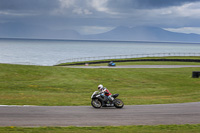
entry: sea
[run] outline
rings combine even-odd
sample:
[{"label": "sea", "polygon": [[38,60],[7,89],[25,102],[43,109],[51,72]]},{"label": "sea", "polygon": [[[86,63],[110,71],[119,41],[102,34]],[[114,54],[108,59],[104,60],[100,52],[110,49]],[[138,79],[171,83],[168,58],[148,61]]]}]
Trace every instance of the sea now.
[{"label": "sea", "polygon": [[86,40],[62,40],[40,39],[0,39],[0,63],[17,64],[31,65],[52,66],[57,64],[61,61],[65,61],[76,58],[97,57],[110,56],[116,56],[121,55],[123,56],[128,55],[145,54],[166,53],[200,53],[200,43],[191,43],[169,42],[153,42],[131,41],[108,41]]}]

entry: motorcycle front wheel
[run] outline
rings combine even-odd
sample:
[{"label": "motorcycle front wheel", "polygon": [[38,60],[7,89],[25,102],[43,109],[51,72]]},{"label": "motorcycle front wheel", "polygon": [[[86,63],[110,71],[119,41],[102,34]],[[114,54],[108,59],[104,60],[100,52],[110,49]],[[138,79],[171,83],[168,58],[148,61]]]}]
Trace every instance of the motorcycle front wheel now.
[{"label": "motorcycle front wheel", "polygon": [[124,105],[123,101],[119,99],[115,99],[114,104],[115,107],[118,108],[123,108]]},{"label": "motorcycle front wheel", "polygon": [[97,99],[92,99],[91,104],[94,108],[101,108],[102,104],[101,101],[100,101]]}]

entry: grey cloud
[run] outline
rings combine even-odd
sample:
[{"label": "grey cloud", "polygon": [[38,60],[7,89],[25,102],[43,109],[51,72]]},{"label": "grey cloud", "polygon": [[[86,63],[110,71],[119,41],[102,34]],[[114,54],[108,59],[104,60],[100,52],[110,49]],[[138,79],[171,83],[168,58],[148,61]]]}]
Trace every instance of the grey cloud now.
[{"label": "grey cloud", "polygon": [[[91,27],[89,26],[98,27],[116,27],[120,25],[132,27],[137,26],[143,25],[163,27],[169,27],[200,26],[199,19],[198,17],[193,18],[189,16],[186,20],[185,17],[178,14],[174,14],[176,10],[170,14],[166,15],[160,14],[160,11],[171,9],[167,7],[176,6],[180,6],[186,3],[200,2],[200,0],[123,0],[108,0],[106,4],[98,8],[105,8],[105,11],[100,11],[96,8],[90,4],[91,0],[68,0],[64,1],[56,0],[0,0],[0,18],[1,16],[0,25],[0,31],[3,29],[10,34],[15,27],[24,27],[24,32],[31,32],[41,31],[43,26],[43,31],[62,30],[72,29],[73,30],[79,30],[83,27]],[[20,14],[26,13],[29,14],[22,17],[16,15],[12,15],[6,14],[8,12]],[[155,14],[151,9],[157,9]],[[72,3],[69,5],[64,5],[68,3],[66,2]],[[114,13],[110,15],[108,12]],[[33,15],[28,15],[32,13],[33,11]],[[5,12],[5,14],[1,13],[1,12]]]},{"label": "grey cloud", "polygon": [[[119,11],[123,10],[136,9],[146,9],[161,8],[173,6],[177,6],[190,2],[200,2],[200,0],[124,0],[126,1],[118,0],[108,0],[108,2],[106,5],[110,10],[114,10]],[[60,1],[58,0],[0,0],[0,11],[10,10],[15,11],[43,11],[47,10],[47,11],[51,10],[58,9],[63,5],[60,4],[64,4]],[[68,8],[71,9],[75,9],[73,8],[79,9],[83,9],[81,10],[87,9],[92,10],[92,8],[88,6],[89,0],[76,0],[72,2],[75,3]],[[65,10],[68,11],[70,10]]]},{"label": "grey cloud", "polygon": [[200,2],[200,0],[128,0],[124,1],[120,0],[110,0],[108,4],[109,7],[117,9],[122,9],[120,8],[127,9],[131,9],[129,8],[136,9],[144,9],[144,8],[146,9],[161,8],[173,6],[178,6],[186,3],[199,2]]},{"label": "grey cloud", "polygon": [[25,10],[29,11],[34,10],[34,11],[37,10],[49,10],[59,7],[59,3],[58,0],[0,0],[0,8],[1,12],[3,10],[12,10],[16,11]]}]

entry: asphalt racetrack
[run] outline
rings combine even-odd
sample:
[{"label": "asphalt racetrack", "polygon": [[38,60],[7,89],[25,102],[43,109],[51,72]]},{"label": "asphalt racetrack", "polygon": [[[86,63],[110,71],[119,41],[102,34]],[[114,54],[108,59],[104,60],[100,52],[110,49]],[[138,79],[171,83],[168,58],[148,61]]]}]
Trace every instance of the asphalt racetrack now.
[{"label": "asphalt racetrack", "polygon": [[177,68],[192,67],[200,67],[200,65],[121,65],[117,66],[64,66],[64,67],[79,68]]},{"label": "asphalt racetrack", "polygon": [[195,103],[191,103],[169,104],[145,105],[126,105],[121,109],[111,108],[107,108],[95,109],[90,106],[0,106],[0,126],[26,126],[30,127],[39,126],[105,126],[134,125],[150,125],[173,124],[200,124],[200,101]]}]

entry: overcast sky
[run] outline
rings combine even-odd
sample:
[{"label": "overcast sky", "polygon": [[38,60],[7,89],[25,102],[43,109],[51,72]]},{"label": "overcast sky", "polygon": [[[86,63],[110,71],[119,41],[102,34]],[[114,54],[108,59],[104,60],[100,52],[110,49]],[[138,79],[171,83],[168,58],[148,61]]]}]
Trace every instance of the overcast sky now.
[{"label": "overcast sky", "polygon": [[107,31],[119,26],[135,27],[136,26],[155,26],[167,29],[173,31],[195,33],[200,33],[200,0],[0,0],[0,25],[5,25],[7,24],[11,26],[23,26],[30,27],[28,26],[41,27],[46,28],[52,30],[64,30],[68,29],[75,30],[82,34],[88,34],[99,33]]}]

